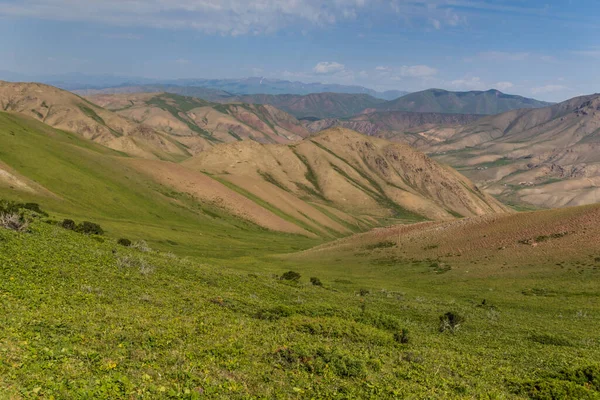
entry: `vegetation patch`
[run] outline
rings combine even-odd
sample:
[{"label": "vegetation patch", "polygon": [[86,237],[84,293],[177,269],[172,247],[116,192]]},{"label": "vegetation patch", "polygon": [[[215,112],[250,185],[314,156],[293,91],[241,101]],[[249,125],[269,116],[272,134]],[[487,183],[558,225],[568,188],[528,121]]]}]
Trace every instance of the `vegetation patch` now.
[{"label": "vegetation patch", "polygon": [[545,333],[535,333],[530,336],[530,340],[536,343],[545,345],[560,346],[573,346],[570,340],[564,337],[558,335]]}]

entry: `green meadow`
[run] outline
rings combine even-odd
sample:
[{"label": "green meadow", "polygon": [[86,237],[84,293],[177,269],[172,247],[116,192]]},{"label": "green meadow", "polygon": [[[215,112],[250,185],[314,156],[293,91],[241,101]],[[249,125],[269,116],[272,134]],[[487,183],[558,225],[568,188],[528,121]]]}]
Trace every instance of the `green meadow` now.
[{"label": "green meadow", "polygon": [[[0,228],[0,399],[190,399],[213,398],[240,399],[527,399],[600,399],[600,315],[598,269],[590,266],[575,272],[552,265],[525,265],[516,272],[473,266],[473,274],[445,269],[424,258],[407,260],[390,257],[393,245],[385,242],[356,249],[352,253],[326,254],[302,252],[326,241],[271,232],[153,183],[121,162],[123,155],[21,117],[0,113],[0,160],[21,175],[51,190],[53,195],[30,195],[0,186],[0,199],[39,203],[48,216],[19,207],[20,221],[30,223],[22,232]],[[64,218],[99,223],[106,232],[102,235],[88,235],[61,227]],[[120,238],[130,239],[135,246],[119,245]]]}]

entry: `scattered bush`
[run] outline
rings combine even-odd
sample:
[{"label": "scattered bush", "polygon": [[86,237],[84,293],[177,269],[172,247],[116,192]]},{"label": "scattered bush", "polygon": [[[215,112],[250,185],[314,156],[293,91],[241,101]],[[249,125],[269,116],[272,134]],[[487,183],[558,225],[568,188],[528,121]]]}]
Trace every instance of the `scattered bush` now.
[{"label": "scattered bush", "polygon": [[382,242],[381,242],[365,246],[365,249],[368,250],[380,249],[387,248],[395,247],[396,245],[396,243],[391,241],[384,241]]},{"label": "scattered bush", "polygon": [[362,288],[362,289],[359,290],[359,295],[362,297],[366,296],[370,294],[370,291],[367,289]]},{"label": "scattered bush", "polygon": [[140,240],[135,242],[130,246],[142,252],[151,252],[152,250],[148,245],[146,241],[142,240]]},{"label": "scattered bush", "polygon": [[548,345],[561,346],[572,346],[571,342],[567,339],[563,337],[555,335],[549,334],[534,334],[530,336],[530,340],[540,344]]},{"label": "scattered bush", "polygon": [[279,278],[282,280],[294,281],[295,282],[299,281],[299,280],[301,276],[300,274],[294,271],[289,271],[285,273]]},{"label": "scattered bush", "polygon": [[410,340],[409,337],[409,333],[408,329],[403,328],[401,332],[395,332],[394,335],[394,340],[397,342],[404,344],[408,344]]},{"label": "scattered bush", "polygon": [[0,225],[4,228],[19,232],[26,231],[29,225],[25,218],[17,213],[0,213]]},{"label": "scattered bush", "polygon": [[328,370],[332,371],[335,375],[345,378],[362,377],[366,376],[366,364],[362,359],[347,355],[335,350],[320,348],[313,350],[308,350],[301,347],[289,348],[285,346],[275,351],[274,356],[276,363],[285,369],[302,369],[308,372],[318,375],[322,375]]},{"label": "scattered bush", "polygon": [[274,307],[266,309],[261,310],[256,314],[256,318],[263,320],[274,321],[284,317],[288,317],[294,314],[293,310],[285,306],[279,305]]},{"label": "scattered bush", "polygon": [[572,370],[566,370],[556,374],[549,374],[544,378],[519,382],[513,385],[514,392],[535,400],[558,399],[595,399],[600,397],[600,366],[594,365]]},{"label": "scattered bush", "polygon": [[64,219],[61,225],[64,229],[71,230],[75,230],[76,228],[76,224],[73,220],[69,219]]},{"label": "scattered bush", "polygon": [[130,247],[132,244],[131,240],[124,238],[122,238],[117,241],[117,243],[120,245],[126,247]]},{"label": "scattered bush", "polygon": [[310,280],[311,284],[315,286],[323,286],[323,285],[319,278],[315,277],[311,277]]},{"label": "scattered bush", "polygon": [[48,213],[47,213],[40,208],[39,204],[35,203],[26,203],[22,205],[22,208],[35,212],[43,216],[47,217],[49,216]]},{"label": "scattered bush", "polygon": [[454,312],[448,312],[443,315],[439,317],[440,322],[439,331],[442,332],[449,331],[455,333],[459,329],[461,325],[464,321],[464,317]]},{"label": "scattered bush", "polygon": [[75,230],[80,233],[87,234],[103,235],[104,233],[103,229],[98,224],[87,221],[82,222],[79,226],[77,226]]},{"label": "scattered bush", "polygon": [[128,256],[124,256],[117,259],[117,266],[121,268],[127,268],[136,269],[143,275],[148,275],[154,271],[155,267],[150,264],[145,260],[141,258],[134,257]]}]

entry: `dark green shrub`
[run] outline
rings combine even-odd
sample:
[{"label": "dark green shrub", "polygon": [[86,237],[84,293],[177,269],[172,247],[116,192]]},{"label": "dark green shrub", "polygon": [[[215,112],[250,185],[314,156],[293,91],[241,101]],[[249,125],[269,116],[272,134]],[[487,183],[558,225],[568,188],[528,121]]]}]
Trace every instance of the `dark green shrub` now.
[{"label": "dark green shrub", "polygon": [[87,221],[85,221],[76,227],[76,231],[80,233],[87,234],[91,234],[100,235],[104,234],[104,232],[102,228],[98,224]]},{"label": "dark green shrub", "polygon": [[443,315],[439,317],[440,322],[439,331],[442,332],[449,331],[453,333],[456,332],[464,321],[464,317],[454,312],[448,312]]},{"label": "dark green shrub", "polygon": [[366,296],[370,294],[370,291],[368,289],[364,289],[364,288],[359,290],[359,295],[362,297]]},{"label": "dark green shrub", "polygon": [[256,315],[256,318],[263,320],[274,321],[284,317],[288,317],[294,314],[293,310],[285,306],[279,305],[274,307],[260,310]]},{"label": "dark green shrub", "polygon": [[409,332],[408,329],[402,329],[402,331],[400,332],[395,332],[394,335],[394,340],[397,342],[404,344],[408,344],[410,340],[409,336]]},{"label": "dark green shrub", "polygon": [[132,244],[131,240],[124,238],[122,238],[117,241],[117,243],[120,245],[126,247],[130,247]]},{"label": "dark green shrub", "polygon": [[280,279],[283,280],[293,281],[296,282],[300,279],[301,275],[298,273],[294,271],[288,271],[282,275]]},{"label": "dark green shrub", "polygon": [[70,219],[64,219],[61,225],[64,229],[70,230],[74,230],[76,229],[76,225],[74,221]]},{"label": "dark green shrub", "polygon": [[43,216],[48,217],[48,214],[40,208],[39,204],[35,203],[26,203],[22,205],[22,208],[32,211],[33,211]]},{"label": "dark green shrub", "polygon": [[323,285],[319,278],[315,277],[311,277],[310,280],[311,284],[315,286],[323,286]]},{"label": "dark green shrub", "polygon": [[534,334],[530,336],[530,340],[531,340],[540,344],[548,345],[561,346],[572,346],[571,342],[567,339],[563,337],[555,335],[542,333],[544,334]]}]

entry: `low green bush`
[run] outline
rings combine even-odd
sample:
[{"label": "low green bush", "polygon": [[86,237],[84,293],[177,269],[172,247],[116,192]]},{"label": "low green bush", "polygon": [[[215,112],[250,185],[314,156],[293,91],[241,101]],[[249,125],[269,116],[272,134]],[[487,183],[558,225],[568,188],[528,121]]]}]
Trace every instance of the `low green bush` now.
[{"label": "low green bush", "polygon": [[294,281],[295,282],[299,281],[299,280],[301,276],[300,274],[294,271],[289,271],[285,273],[279,278],[282,280]]}]

